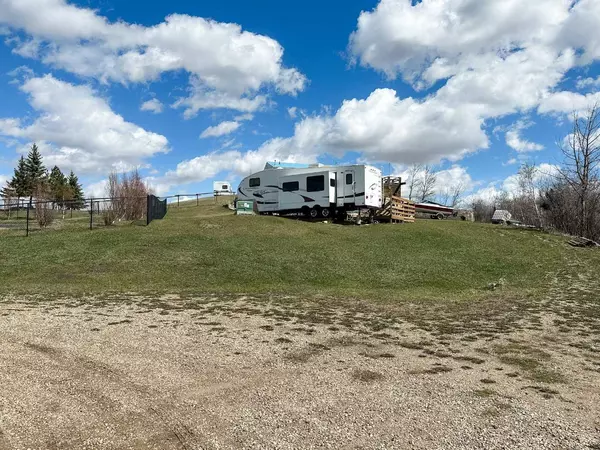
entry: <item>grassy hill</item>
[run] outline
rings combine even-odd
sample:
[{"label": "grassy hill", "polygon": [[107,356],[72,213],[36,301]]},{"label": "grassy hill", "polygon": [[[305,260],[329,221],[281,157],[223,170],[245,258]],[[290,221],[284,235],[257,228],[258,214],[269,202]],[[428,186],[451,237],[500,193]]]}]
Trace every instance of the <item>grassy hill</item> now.
[{"label": "grassy hill", "polygon": [[566,262],[575,254],[600,268],[599,252],[569,248],[562,237],[524,230],[454,221],[419,221],[414,224],[399,225],[349,226],[306,222],[274,217],[240,217],[210,199],[197,207],[194,201],[178,208],[171,206],[165,219],[147,226],[125,225],[88,231],[84,227],[34,232],[29,238],[0,234],[0,292],[25,293],[93,293],[120,292],[158,293],[273,293],[344,296],[394,300],[405,299],[477,298],[489,295],[489,283],[499,283],[501,291],[507,295],[542,296],[551,273],[567,266]]}]

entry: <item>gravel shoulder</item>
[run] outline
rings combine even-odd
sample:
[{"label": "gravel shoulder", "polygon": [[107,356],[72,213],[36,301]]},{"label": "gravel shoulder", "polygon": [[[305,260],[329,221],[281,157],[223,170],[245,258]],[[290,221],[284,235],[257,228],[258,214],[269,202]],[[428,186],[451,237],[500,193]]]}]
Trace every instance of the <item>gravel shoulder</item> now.
[{"label": "gravel shoulder", "polygon": [[95,448],[154,448],[158,449],[233,448],[412,448],[417,449],[494,448],[600,448],[600,350],[594,320],[588,318],[586,330],[558,331],[564,319],[550,311],[535,315],[535,320],[511,328],[503,322],[494,333],[487,328],[451,333],[381,312],[332,305],[311,309],[289,299],[265,300],[245,297],[181,299],[174,295],[155,299],[65,299],[3,298],[0,304],[0,449]]}]

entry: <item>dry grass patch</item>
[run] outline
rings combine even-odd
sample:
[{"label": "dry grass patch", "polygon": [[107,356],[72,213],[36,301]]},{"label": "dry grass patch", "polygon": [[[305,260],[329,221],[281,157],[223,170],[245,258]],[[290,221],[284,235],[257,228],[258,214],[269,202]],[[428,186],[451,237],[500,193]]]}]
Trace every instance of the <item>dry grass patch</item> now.
[{"label": "dry grass patch", "polygon": [[383,380],[384,378],[383,374],[371,370],[367,370],[357,369],[352,374],[352,378],[358,381],[369,383]]}]

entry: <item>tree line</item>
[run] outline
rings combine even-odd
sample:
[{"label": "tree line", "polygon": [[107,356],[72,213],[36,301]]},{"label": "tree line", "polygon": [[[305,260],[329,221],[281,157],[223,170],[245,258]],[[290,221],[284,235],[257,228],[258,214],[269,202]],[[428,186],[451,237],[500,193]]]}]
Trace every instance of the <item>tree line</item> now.
[{"label": "tree line", "polygon": [[489,222],[495,209],[507,209],[515,218],[523,223],[595,240],[600,240],[600,104],[595,104],[589,108],[585,114],[574,112],[571,119],[572,125],[570,133],[557,144],[563,156],[562,164],[552,173],[542,173],[539,168],[531,164],[522,165],[517,175],[517,191],[511,195],[503,193],[490,200],[477,199],[473,201],[472,206],[476,220]]},{"label": "tree line", "polygon": [[31,147],[26,157],[22,156],[19,160],[13,176],[0,191],[0,195],[8,205],[16,200],[17,204],[23,199],[32,198],[40,202],[45,201],[51,202],[63,209],[82,209],[85,205],[83,190],[77,176],[71,170],[68,176],[63,173],[58,166],[54,166],[49,172],[44,165],[43,159],[35,142]]}]

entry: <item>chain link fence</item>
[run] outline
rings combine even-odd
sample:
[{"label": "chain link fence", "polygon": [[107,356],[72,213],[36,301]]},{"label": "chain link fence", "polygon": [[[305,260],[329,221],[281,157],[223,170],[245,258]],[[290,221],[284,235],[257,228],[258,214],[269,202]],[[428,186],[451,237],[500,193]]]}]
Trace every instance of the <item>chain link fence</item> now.
[{"label": "chain link fence", "polygon": [[148,226],[153,220],[164,218],[169,208],[177,208],[181,205],[196,206],[203,204],[200,200],[205,200],[210,197],[214,196],[215,200],[222,195],[215,192],[205,192],[190,194],[178,194],[165,197],[159,197],[152,195],[137,197],[119,197],[89,198],[71,201],[53,201],[30,199],[0,200],[0,238],[7,236],[27,236],[38,233],[65,230],[89,230],[126,225]]},{"label": "chain link fence", "polygon": [[[154,196],[142,197],[104,198],[90,198],[74,201],[61,201],[61,202],[31,199],[21,199],[13,201],[0,201],[0,237],[11,235],[26,235],[46,231],[50,231],[86,229],[90,230],[106,227],[111,227],[128,224],[147,225],[155,218],[162,218],[166,213],[166,200],[161,200]],[[164,210],[159,213],[149,207],[150,202],[156,205],[164,205]],[[149,219],[148,212],[154,214]]]}]

